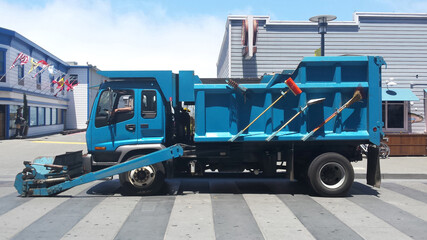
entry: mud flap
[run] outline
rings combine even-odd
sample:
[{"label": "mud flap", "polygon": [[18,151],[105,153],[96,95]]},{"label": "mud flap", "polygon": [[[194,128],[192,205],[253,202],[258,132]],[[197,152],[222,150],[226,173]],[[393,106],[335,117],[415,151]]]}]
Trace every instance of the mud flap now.
[{"label": "mud flap", "polygon": [[379,151],[379,147],[375,145],[369,145],[368,149],[367,162],[367,175],[366,173],[367,184],[379,188],[381,184],[381,177],[380,164]]}]

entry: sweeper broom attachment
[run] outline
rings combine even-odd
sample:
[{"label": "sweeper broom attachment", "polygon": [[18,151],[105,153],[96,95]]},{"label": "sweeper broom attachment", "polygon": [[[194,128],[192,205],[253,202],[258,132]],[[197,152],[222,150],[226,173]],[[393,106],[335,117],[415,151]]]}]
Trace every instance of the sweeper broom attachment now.
[{"label": "sweeper broom attachment", "polygon": [[23,171],[16,176],[14,185],[16,189],[21,196],[49,196],[54,195],[76,186],[87,183],[146,166],[183,156],[183,148],[179,145],[172,146],[125,162],[94,172],[83,174],[82,151],[69,153],[55,157],[41,157],[36,159],[31,163],[27,161],[24,162],[25,167]]},{"label": "sweeper broom attachment", "polygon": [[284,91],[286,92],[281,92],[281,96],[280,96],[269,106],[258,116],[248,125],[246,127],[233,137],[228,140],[229,142],[233,142],[234,141],[242,134],[267,111],[274,105],[283,97],[290,91],[296,96],[302,93],[301,89],[297,86],[297,84],[291,79],[293,78],[288,78],[285,82],[285,83],[288,87],[288,90]]}]

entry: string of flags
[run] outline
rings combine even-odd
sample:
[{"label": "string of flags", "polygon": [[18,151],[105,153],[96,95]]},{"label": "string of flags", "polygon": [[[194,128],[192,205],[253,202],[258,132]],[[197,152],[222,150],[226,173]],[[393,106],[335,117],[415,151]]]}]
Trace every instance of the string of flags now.
[{"label": "string of flags", "polygon": [[[29,74],[33,73],[32,78],[35,78],[40,75],[47,70],[49,74],[51,81],[50,87],[54,87],[56,85],[58,90],[54,96],[57,96],[61,92],[65,90],[67,91],[73,91],[74,87],[78,85],[78,82],[73,79],[70,80],[70,77],[67,77],[67,75],[56,69],[53,65],[49,65],[45,60],[41,60],[37,61],[33,58],[31,58],[27,55],[21,52],[18,55],[11,65],[7,70],[3,76],[1,76],[0,81],[5,77],[8,72],[18,65],[22,66],[30,62],[31,64],[30,71],[21,78],[23,79]],[[60,75],[55,78],[56,74]]]},{"label": "string of flags", "polygon": [[22,53],[19,53],[17,57],[14,61],[9,69],[13,69],[16,65],[14,65],[18,62],[16,61],[19,61],[21,66],[26,64],[29,60],[29,56],[26,55],[21,52]]}]

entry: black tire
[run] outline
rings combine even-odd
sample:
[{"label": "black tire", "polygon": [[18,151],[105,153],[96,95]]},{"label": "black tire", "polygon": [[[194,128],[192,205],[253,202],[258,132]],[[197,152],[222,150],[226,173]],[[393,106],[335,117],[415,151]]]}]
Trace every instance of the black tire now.
[{"label": "black tire", "polygon": [[[154,195],[159,193],[162,189],[164,185],[165,181],[165,169],[162,163],[158,163],[140,168],[120,174],[119,175],[120,182],[121,186],[121,191],[122,195],[137,195],[141,196],[148,195]],[[127,161],[134,159],[143,155],[137,155],[127,159]]]},{"label": "black tire", "polygon": [[312,188],[318,195],[326,197],[330,197],[345,196],[348,192],[353,184],[354,178],[354,171],[352,166],[348,159],[338,153],[328,152],[329,153],[324,153],[315,158],[310,164],[308,171],[309,182]]}]

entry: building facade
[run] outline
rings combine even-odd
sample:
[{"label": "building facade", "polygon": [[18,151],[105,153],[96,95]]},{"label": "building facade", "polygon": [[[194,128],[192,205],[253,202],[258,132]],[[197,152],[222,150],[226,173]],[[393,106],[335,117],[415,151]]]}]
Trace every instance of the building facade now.
[{"label": "building facade", "polygon": [[[25,94],[28,102],[28,124],[29,126],[27,136],[34,136],[61,132],[66,129],[82,129],[86,128],[86,122],[88,118],[88,110],[93,100],[92,94],[96,94],[97,89],[91,90],[89,82],[95,85],[100,83],[101,79],[100,75],[96,74],[96,67],[90,66],[79,66],[67,63],[45,50],[33,42],[16,32],[4,28],[0,28],[0,76],[4,77],[0,80],[0,139],[14,138],[16,131],[15,120],[17,116],[18,109],[23,107],[23,99]],[[67,91],[66,88],[62,91],[52,82],[57,76],[64,75],[74,83],[78,83],[72,91]],[[53,66],[55,70],[54,75],[45,70],[40,74],[34,77],[37,70],[30,72],[32,67],[31,58],[35,62],[42,60],[46,62],[49,66]],[[14,68],[10,68],[20,52],[30,57],[29,62],[23,65],[18,64]]]},{"label": "building facade", "polygon": [[[360,55],[382,56],[388,65],[382,70],[384,132],[390,139],[389,145],[394,145],[394,155],[425,155],[427,142],[426,137],[427,123],[425,119],[427,88],[427,14],[375,13],[354,13],[353,21],[333,21],[329,23],[325,37],[325,56]],[[317,24],[309,21],[275,21],[266,16],[228,16],[223,41],[217,64],[217,76],[223,78],[259,77],[266,73],[278,72],[295,69],[304,56],[313,56],[320,45],[320,36]],[[248,48],[253,49],[253,55],[248,54]],[[419,145],[417,150],[410,150],[415,145]],[[405,153],[399,154],[407,148]]]}]

